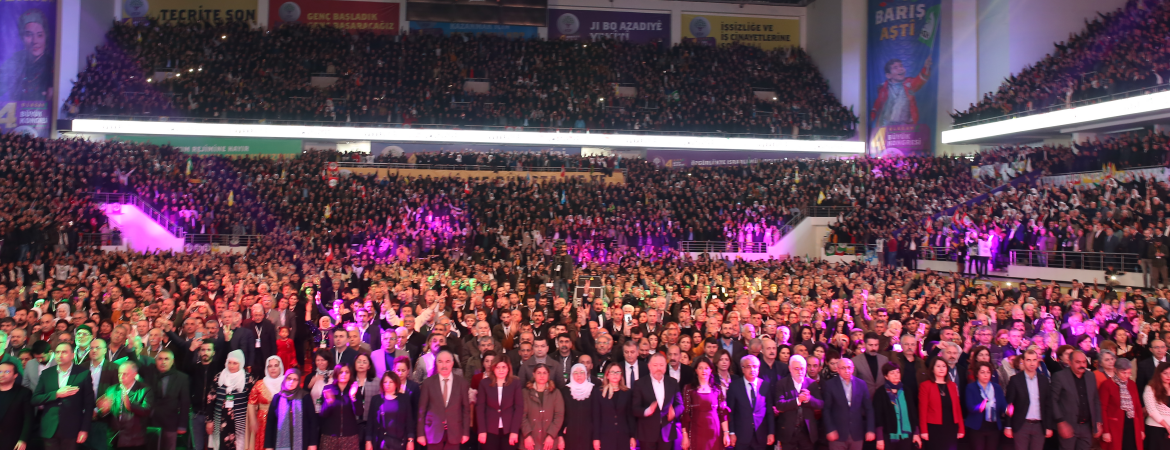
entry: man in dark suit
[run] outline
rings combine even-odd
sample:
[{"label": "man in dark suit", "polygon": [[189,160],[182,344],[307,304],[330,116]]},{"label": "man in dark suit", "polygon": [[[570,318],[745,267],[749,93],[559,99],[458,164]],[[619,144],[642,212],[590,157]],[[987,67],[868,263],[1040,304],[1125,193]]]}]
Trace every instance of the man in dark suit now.
[{"label": "man in dark suit", "polygon": [[40,419],[40,434],[46,450],[72,450],[87,439],[95,403],[93,390],[87,371],[73,364],[74,353],[72,342],[62,342],[56,346],[57,366],[46,369],[42,372],[32,399],[32,405],[42,407]]},{"label": "man in dark suit", "polygon": [[673,450],[680,436],[680,426],[678,421],[683,411],[682,396],[678,382],[666,375],[667,365],[666,357],[660,353],[655,353],[649,358],[648,365],[649,375],[639,379],[632,388],[632,410],[637,419],[637,428],[635,434],[640,445],[640,450]]},{"label": "man in dark suit", "polygon": [[419,405],[417,438],[419,444],[425,446],[429,450],[455,450],[468,441],[470,436],[471,408],[469,398],[469,382],[461,376],[453,374],[454,358],[450,351],[443,350],[436,357],[436,375],[427,378],[422,384]]},{"label": "man in dark suit", "polygon": [[770,399],[775,387],[767,381],[759,378],[760,363],[757,357],[749,355],[742,358],[740,362],[743,376],[735,378],[730,384],[727,393],[727,403],[731,413],[728,420],[732,446],[737,450],[762,450],[771,446],[774,442],[774,423]]},{"label": "man in dark suit", "polygon": [[118,377],[120,382],[107,388],[96,404],[99,409],[99,415],[108,416],[109,424],[115,435],[113,442],[116,448],[145,448],[147,423],[150,418],[154,402],[153,393],[147,385],[137,379],[138,371],[137,362],[125,361],[119,365]]},{"label": "man in dark suit", "polygon": [[864,441],[871,441],[875,440],[873,408],[868,387],[864,381],[855,376],[853,359],[840,359],[837,366],[838,378],[826,381],[823,387],[824,399],[823,418],[830,450],[861,450]]},{"label": "man in dark suit", "polygon": [[[107,388],[118,383],[118,375],[119,365],[108,360],[107,343],[101,339],[91,339],[90,348],[86,360],[77,366],[88,371],[88,379],[92,386],[95,399],[103,394]],[[107,450],[109,438],[109,421],[105,418],[99,418],[91,422],[88,440],[82,447],[91,450]]]},{"label": "man in dark suit", "polygon": [[788,364],[790,376],[781,379],[776,386],[774,396],[775,414],[777,418],[777,437],[784,444],[786,449],[797,450],[812,450],[818,437],[818,422],[815,412],[822,411],[823,405],[820,385],[814,380],[807,377],[807,363],[801,355],[792,355]]},{"label": "man in dark suit", "polygon": [[[253,365],[262,366],[258,361],[263,361],[263,359],[258,360],[256,351],[257,349],[255,343],[257,338],[253,328],[240,325],[242,315],[238,312],[229,312],[230,321],[225,321],[225,326],[224,331],[225,335],[230,332],[230,338],[226,340],[228,344],[227,353],[236,350],[241,350],[245,356],[245,363],[246,367],[252,367]],[[228,328],[229,324],[231,328],[229,332]],[[263,377],[263,373],[259,376]]]},{"label": "man in dark suit", "polygon": [[636,343],[631,340],[625,342],[622,347],[623,360],[619,363],[622,368],[627,386],[634,386],[636,382],[644,378],[649,374],[649,370],[647,362],[638,358],[638,349]]},{"label": "man in dark suit", "polygon": [[258,379],[263,379],[266,369],[264,362],[271,356],[276,355],[277,349],[276,344],[277,330],[274,324],[266,318],[264,307],[261,303],[252,304],[250,322],[240,329],[250,329],[254,334],[253,341],[246,343],[253,348],[252,373]]},{"label": "man in dark suit", "polygon": [[869,394],[872,397],[876,391],[884,385],[885,381],[880,369],[882,367],[889,362],[888,357],[877,352],[880,350],[880,336],[876,333],[871,331],[866,333],[864,338],[865,352],[859,355],[855,356],[852,360],[855,366],[855,376],[863,380],[869,387]]},{"label": "man in dark suit", "polygon": [[[1155,339],[1150,342],[1149,348],[1152,354],[1151,357],[1140,361],[1138,364],[1136,379],[1137,386],[1144,392],[1144,388],[1148,385],[1149,380],[1153,377],[1156,367],[1160,364],[1167,361],[1167,343],[1161,340]],[[1144,407],[1144,398],[1142,401]]]},{"label": "man in dark suit", "polygon": [[678,345],[669,345],[668,350],[669,361],[668,375],[678,381],[680,386],[685,386],[693,384],[697,380],[697,376],[693,367],[681,363],[681,357],[682,353]]},{"label": "man in dark suit", "polygon": [[363,308],[356,311],[357,327],[361,341],[370,345],[372,351],[381,348],[381,333],[394,331],[390,330],[383,331],[378,320],[372,320],[371,313]]},{"label": "man in dark suit", "polygon": [[768,382],[774,387],[778,381],[789,375],[789,370],[788,365],[778,360],[778,344],[773,340],[764,338],[762,350],[760,357],[761,361],[760,377]]},{"label": "man in dark suit", "polygon": [[724,323],[721,326],[719,339],[717,341],[720,347],[726,350],[731,354],[733,362],[739,360],[744,356],[748,354],[748,350],[746,344],[742,339],[738,337],[738,331],[734,324],[730,323]]},{"label": "man in dark suit", "polygon": [[151,418],[151,426],[158,427],[161,431],[161,443],[160,448],[167,449],[175,448],[178,438],[178,434],[185,434],[187,430],[187,424],[190,411],[190,382],[187,375],[177,370],[173,370],[175,359],[174,353],[169,349],[164,349],[155,357],[155,365],[143,370],[150,388],[154,395],[154,412]]},{"label": "man in dark suit", "polygon": [[348,334],[346,330],[342,327],[338,327],[333,330],[333,340],[334,348],[330,350],[334,357],[333,365],[349,365],[358,355],[357,351],[349,347]]},{"label": "man in dark suit", "polygon": [[[1051,390],[1049,379],[1037,370],[1040,363],[1039,355],[1033,349],[1023,353],[1022,370],[1010,378],[1006,389],[1007,413],[1010,418],[1004,430],[1005,436],[1014,440],[1016,450],[1043,450],[1045,439],[1053,435],[1052,411],[1050,398]],[[1033,397],[1039,400],[1033,403]]]},{"label": "man in dark suit", "polygon": [[1061,448],[1065,450],[1088,450],[1094,437],[1100,437],[1103,431],[1102,425],[1103,421],[1100,398],[1098,393],[1094,376],[1087,371],[1088,364],[1086,355],[1081,350],[1075,350],[1069,358],[1070,364],[1068,370],[1062,370],[1053,374],[1051,383],[1053,407],[1053,418],[1061,443]]}]

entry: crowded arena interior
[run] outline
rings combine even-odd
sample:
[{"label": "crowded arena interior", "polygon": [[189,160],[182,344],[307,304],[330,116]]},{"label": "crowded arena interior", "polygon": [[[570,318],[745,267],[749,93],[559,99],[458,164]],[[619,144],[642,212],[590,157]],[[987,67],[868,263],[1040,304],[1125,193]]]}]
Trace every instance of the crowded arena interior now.
[{"label": "crowded arena interior", "polygon": [[1170,0],[758,0],[754,1],[582,0],[9,0],[1,3],[0,95],[0,450],[999,450],[1170,450],[1170,269],[1170,37]]}]

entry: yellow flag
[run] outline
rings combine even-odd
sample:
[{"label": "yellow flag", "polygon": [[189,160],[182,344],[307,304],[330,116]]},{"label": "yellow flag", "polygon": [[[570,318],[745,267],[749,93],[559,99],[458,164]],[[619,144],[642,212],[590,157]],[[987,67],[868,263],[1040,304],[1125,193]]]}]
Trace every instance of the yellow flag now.
[{"label": "yellow flag", "polygon": [[821,191],[818,196],[817,203],[818,205],[821,204],[826,197],[823,191]]},{"label": "yellow flag", "polygon": [[234,206],[234,191],[229,191],[229,195],[227,199],[227,205],[230,207]]}]

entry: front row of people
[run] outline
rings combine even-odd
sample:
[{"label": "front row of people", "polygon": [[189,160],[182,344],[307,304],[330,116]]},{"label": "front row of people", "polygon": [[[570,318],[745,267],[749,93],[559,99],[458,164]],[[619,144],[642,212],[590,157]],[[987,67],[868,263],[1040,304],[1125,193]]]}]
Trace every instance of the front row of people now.
[{"label": "front row of people", "polygon": [[[1046,439],[1058,435],[1063,450],[1087,450],[1097,437],[1105,450],[1170,448],[1166,430],[1170,427],[1170,362],[1160,365],[1140,398],[1127,361],[1118,361],[1116,379],[1099,380],[1088,372],[1086,355],[1074,352],[1067,370],[1056,371],[1050,379],[1038,370],[1040,358],[1033,349],[1020,356],[1020,371],[1003,388],[992,380],[993,366],[980,361],[971,371],[975,379],[962,390],[945,360],[935,357],[925,368],[929,378],[917,386],[904,386],[901,364],[890,362],[881,367],[883,386],[869,386],[855,375],[854,360],[839,360],[834,377],[811,378],[804,358],[796,354],[789,361],[789,377],[762,380],[759,360],[750,354],[740,360],[743,375],[727,383],[719,379],[715,363],[703,356],[694,362],[694,378],[685,386],[667,373],[667,358],[660,353],[649,356],[647,374],[628,386],[620,363],[610,364],[597,381],[583,364],[573,365],[568,383],[557,389],[547,365],[537,364],[526,386],[515,376],[508,358],[491,359],[475,388],[454,370],[454,356],[443,350],[435,358],[435,374],[420,385],[402,379],[399,370],[387,371],[374,383],[364,364],[336,366],[318,401],[298,369],[283,370],[279,360],[269,366],[264,382],[270,396],[263,410],[249,408],[257,402],[244,399],[257,383],[243,368],[243,355],[232,352],[207,397],[214,410],[207,422],[210,449],[219,450],[338,450],[342,449],[389,450],[454,450],[474,437],[484,450],[672,450],[676,445],[687,450],[764,450],[779,440],[788,449],[811,450],[823,439],[831,450],[860,450],[866,441],[876,441],[877,450],[954,449],[965,436],[974,450],[998,450],[1001,435],[1013,440],[1017,450],[1042,450]],[[47,450],[72,449],[90,439],[104,439],[117,448],[145,448],[147,419],[166,408],[156,405],[155,389],[170,392],[165,381],[154,389],[141,381],[135,362],[120,363],[116,379],[103,382],[75,362],[71,344],[62,342],[55,351],[57,365],[43,370],[33,393],[16,383],[21,371],[11,362],[0,362],[0,448],[25,449],[32,434],[33,410],[39,408],[39,436]],[[263,434],[247,436],[246,428]],[[165,406],[167,394],[157,398]]]}]

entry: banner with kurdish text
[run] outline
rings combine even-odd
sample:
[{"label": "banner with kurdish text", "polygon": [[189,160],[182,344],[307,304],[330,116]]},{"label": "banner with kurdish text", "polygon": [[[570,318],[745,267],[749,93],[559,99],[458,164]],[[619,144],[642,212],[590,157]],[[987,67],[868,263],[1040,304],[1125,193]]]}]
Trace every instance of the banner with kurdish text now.
[{"label": "banner with kurdish text", "polygon": [[210,21],[214,22],[227,21],[254,21],[258,19],[256,15],[258,0],[123,0],[123,16],[128,20],[135,22],[150,19],[163,22],[174,21]]},{"label": "banner with kurdish text", "polygon": [[170,136],[128,135],[108,135],[107,140],[143,143],[150,143],[158,145],[170,145],[185,153],[209,155],[267,156],[278,155],[294,155],[302,152],[302,141],[298,139],[278,139],[235,137]]},{"label": "banner with kurdish text", "polygon": [[548,39],[582,40],[611,39],[642,44],[658,41],[670,42],[671,20],[669,13],[647,13],[609,10],[605,11],[572,9],[556,9],[550,8],[548,12],[549,16]]},{"label": "banner with kurdish text", "polygon": [[682,14],[681,24],[683,40],[714,46],[736,42],[747,45],[752,45],[767,50],[783,47],[800,47],[800,18],[769,18],[687,14]]},{"label": "banner with kurdish text", "polygon": [[271,0],[269,20],[272,29],[284,23],[299,23],[313,25],[331,26],[353,32],[370,32],[376,34],[399,34],[399,3],[391,3],[367,1],[313,0]]},{"label": "banner with kurdish text", "polygon": [[939,58],[940,0],[869,0],[868,57],[866,72],[869,121],[867,152],[872,156],[932,155],[936,120],[938,84],[934,62]]},{"label": "banner with kurdish text", "polygon": [[528,39],[538,37],[538,27],[532,26],[489,24],[444,22],[429,22],[409,21],[410,30],[412,34],[448,35],[456,33],[476,35],[481,34],[498,35],[513,39]]},{"label": "banner with kurdish text", "polygon": [[57,2],[53,0],[6,0],[0,3],[0,33],[0,133],[14,132],[48,138],[51,127],[53,96]]}]

